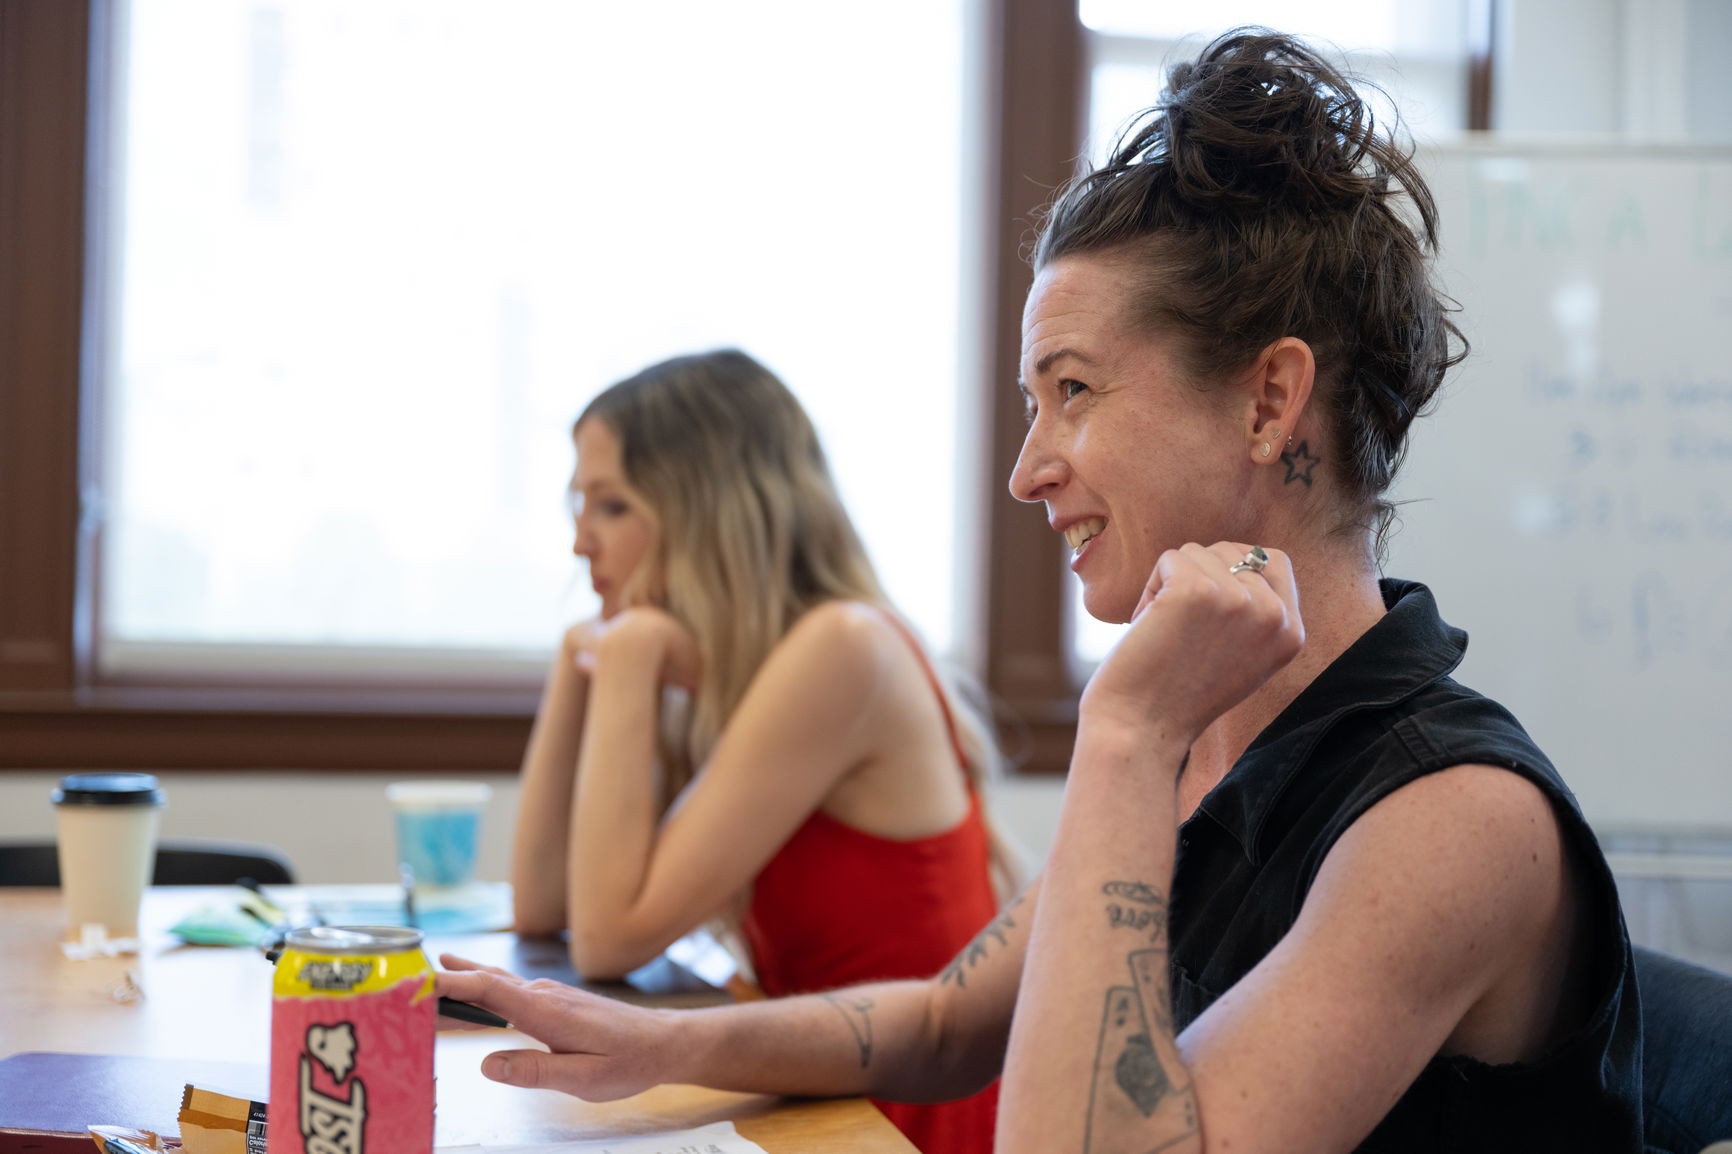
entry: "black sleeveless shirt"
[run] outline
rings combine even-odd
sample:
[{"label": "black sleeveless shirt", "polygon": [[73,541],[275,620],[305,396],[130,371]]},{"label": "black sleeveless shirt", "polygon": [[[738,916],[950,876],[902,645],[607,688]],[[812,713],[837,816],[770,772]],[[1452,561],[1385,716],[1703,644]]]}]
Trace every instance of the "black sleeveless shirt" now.
[{"label": "black sleeveless shirt", "polygon": [[1260,736],[1181,828],[1169,920],[1175,1024],[1180,1031],[1258,963],[1292,927],[1323,859],[1348,826],[1383,797],[1426,774],[1465,763],[1504,766],[1535,784],[1550,799],[1581,871],[1593,939],[1590,1012],[1579,1028],[1537,1061],[1493,1066],[1460,1056],[1434,1058],[1358,1150],[1366,1152],[1633,1152],[1642,1150],[1641,1027],[1631,950],[1613,880],[1595,838],[1557,772],[1507,710],[1449,678],[1465,651],[1467,635],[1441,621],[1430,591],[1417,583],[1386,580],[1381,585],[1389,612],[1302,692]]}]

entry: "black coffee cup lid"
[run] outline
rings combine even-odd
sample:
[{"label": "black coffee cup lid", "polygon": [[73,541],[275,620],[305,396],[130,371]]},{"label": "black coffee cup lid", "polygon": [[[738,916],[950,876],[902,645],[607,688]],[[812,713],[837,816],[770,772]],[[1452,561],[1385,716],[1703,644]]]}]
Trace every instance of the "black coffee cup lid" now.
[{"label": "black coffee cup lid", "polygon": [[116,772],[75,774],[64,777],[51,798],[56,805],[161,805],[165,799],[155,776],[149,774]]}]

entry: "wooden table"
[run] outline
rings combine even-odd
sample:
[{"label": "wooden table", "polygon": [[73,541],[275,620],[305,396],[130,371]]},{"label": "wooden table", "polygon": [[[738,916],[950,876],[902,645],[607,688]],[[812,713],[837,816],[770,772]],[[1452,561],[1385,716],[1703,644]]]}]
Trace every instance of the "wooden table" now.
[{"label": "wooden table", "polygon": [[[199,903],[221,900],[227,891],[188,887],[158,887],[148,892],[141,921],[143,948],[138,956],[71,961],[62,954],[63,910],[57,889],[0,888],[0,1058],[27,1050],[144,1056],[169,1062],[224,1061],[264,1066],[268,1064],[272,967],[254,950],[185,946],[165,931]],[[770,1154],[909,1154],[916,1149],[865,1099],[798,1100],[667,1085],[616,1103],[590,1104],[557,1092],[525,1090],[489,1082],[478,1073],[481,1059],[489,1051],[537,1045],[511,1030],[441,1032],[436,1046],[438,1145],[558,1142],[692,1127],[727,1119]],[[117,1001],[113,992],[124,987],[130,970],[145,996],[129,1002]],[[511,935],[487,935],[488,942],[463,941],[480,954],[489,943],[508,956]]]}]

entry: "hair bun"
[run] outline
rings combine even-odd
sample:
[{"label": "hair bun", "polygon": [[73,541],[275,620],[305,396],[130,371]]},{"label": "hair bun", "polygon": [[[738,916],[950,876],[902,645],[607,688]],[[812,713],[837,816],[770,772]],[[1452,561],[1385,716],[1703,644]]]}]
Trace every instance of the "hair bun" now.
[{"label": "hair bun", "polygon": [[1341,206],[1387,192],[1389,166],[1380,154],[1392,146],[1377,137],[1372,111],[1342,72],[1295,39],[1258,28],[1240,28],[1218,39],[1195,61],[1173,67],[1160,101],[1120,144],[1114,164],[1160,163],[1176,195],[1206,209],[1263,208],[1283,202],[1305,211]]}]

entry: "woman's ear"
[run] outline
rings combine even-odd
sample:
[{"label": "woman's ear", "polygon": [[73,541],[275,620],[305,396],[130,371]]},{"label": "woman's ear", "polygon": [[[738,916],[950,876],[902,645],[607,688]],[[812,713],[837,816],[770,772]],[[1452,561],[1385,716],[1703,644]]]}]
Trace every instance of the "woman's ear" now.
[{"label": "woman's ear", "polygon": [[1309,345],[1297,337],[1283,337],[1267,347],[1255,362],[1247,378],[1246,434],[1248,451],[1254,464],[1273,464],[1281,461],[1284,450],[1294,439],[1311,395],[1315,374],[1315,362]]}]

